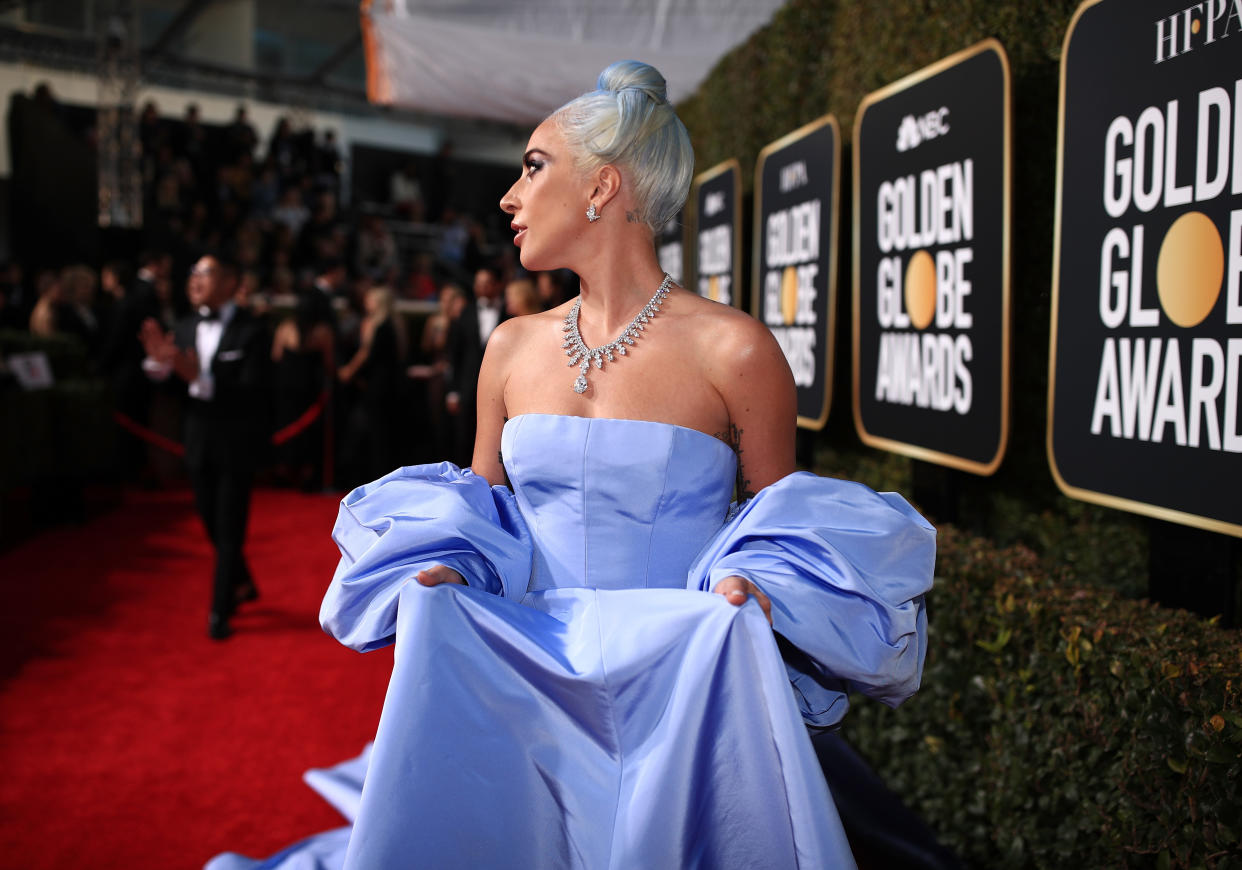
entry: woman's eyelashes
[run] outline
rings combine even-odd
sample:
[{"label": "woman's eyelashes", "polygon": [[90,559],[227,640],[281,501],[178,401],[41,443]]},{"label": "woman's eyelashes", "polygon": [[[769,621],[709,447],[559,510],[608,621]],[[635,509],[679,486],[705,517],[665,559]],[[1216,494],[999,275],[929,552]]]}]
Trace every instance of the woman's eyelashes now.
[{"label": "woman's eyelashes", "polygon": [[525,163],[526,171],[526,177],[530,178],[546,165],[542,159],[531,157],[526,159]]}]

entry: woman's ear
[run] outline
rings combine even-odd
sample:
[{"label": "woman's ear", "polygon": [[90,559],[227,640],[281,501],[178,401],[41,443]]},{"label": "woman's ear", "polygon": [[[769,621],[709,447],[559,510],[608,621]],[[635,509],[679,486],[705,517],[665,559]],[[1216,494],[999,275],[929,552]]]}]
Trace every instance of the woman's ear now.
[{"label": "woman's ear", "polygon": [[595,186],[591,200],[601,212],[606,205],[621,191],[622,177],[618,169],[613,164],[606,164],[596,171],[594,180]]}]

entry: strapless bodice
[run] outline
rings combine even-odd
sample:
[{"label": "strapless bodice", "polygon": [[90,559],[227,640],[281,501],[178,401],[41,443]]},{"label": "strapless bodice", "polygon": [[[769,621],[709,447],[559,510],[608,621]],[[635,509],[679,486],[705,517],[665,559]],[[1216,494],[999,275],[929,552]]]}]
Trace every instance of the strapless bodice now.
[{"label": "strapless bodice", "polygon": [[694,429],[658,422],[524,413],[506,422],[502,438],[503,463],[534,544],[530,591],[571,587],[610,589],[657,587],[684,588],[687,570],[706,542],[722,527],[731,501],[736,464],[732,450],[720,440]]}]

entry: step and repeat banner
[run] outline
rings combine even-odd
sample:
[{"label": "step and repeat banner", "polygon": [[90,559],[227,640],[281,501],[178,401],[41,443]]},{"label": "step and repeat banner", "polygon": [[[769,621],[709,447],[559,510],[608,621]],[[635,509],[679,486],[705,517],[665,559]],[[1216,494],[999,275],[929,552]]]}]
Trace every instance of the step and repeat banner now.
[{"label": "step and repeat banner", "polygon": [[1242,535],[1242,427],[1239,404],[1242,355],[1242,17],[1235,2],[1174,3],[1145,0],[1110,0],[1082,4],[1069,28],[1063,49],[1049,386],[1048,454],[1058,486],[1073,497],[1233,535]]},{"label": "step and repeat banner", "polygon": [[[1065,35],[1062,55],[1049,363],[1047,452],[1055,482],[1071,497],[1235,536],[1242,532],[1242,192],[1242,11],[1237,1],[1088,0],[1079,7]],[[993,474],[1003,459],[1008,439],[1010,395],[1011,80],[1008,58],[998,40],[986,40],[866,96],[856,112],[853,135],[852,377],[854,426],[866,444],[979,475]],[[752,313],[772,330],[795,374],[800,426],[821,429],[830,411],[837,256],[840,143],[835,120],[828,116],[764,147],[754,177]],[[698,176],[693,189],[691,280],[702,295],[740,305],[740,179],[737,161],[727,161]],[[660,240],[662,259],[677,240]]]},{"label": "step and repeat banner", "polygon": [[854,210],[853,341],[854,419],[861,440],[870,445],[982,475],[991,474],[1000,464],[1007,443],[1009,410],[1009,288],[1010,80],[1008,60],[1000,43],[989,39],[866,96],[858,109],[854,129]]},{"label": "step and repeat banner", "polygon": [[736,307],[741,307],[741,189],[740,166],[735,158],[720,164],[697,176],[692,185],[690,197],[695,206],[696,225],[695,234],[695,288],[701,296]]},{"label": "step and repeat banner", "polygon": [[804,428],[821,430],[828,419],[833,377],[834,316],[836,308],[838,217],[840,163],[839,124],[830,114],[764,147],[757,158],[754,180],[752,314],[771,329],[789,363],[797,391],[798,425]]}]

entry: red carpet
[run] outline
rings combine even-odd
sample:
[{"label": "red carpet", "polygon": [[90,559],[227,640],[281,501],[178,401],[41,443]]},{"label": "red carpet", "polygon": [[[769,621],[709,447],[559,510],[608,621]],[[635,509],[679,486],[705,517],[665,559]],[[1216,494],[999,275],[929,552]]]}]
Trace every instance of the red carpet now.
[{"label": "red carpet", "polygon": [[212,555],[186,492],[128,494],[121,506],[79,527],[55,528],[0,556],[0,764],[0,866],[19,868],[195,868],[221,850],[264,856],[306,835],[343,824],[342,818],[300,781],[303,770],[353,757],[374,733],[392,660],[390,651],[359,655],[339,645],[318,628],[317,609],[338,557],[329,535],[339,499],[281,491],[255,493],[247,552],[262,598],[241,608],[232,639],[216,643],[205,637]]}]

